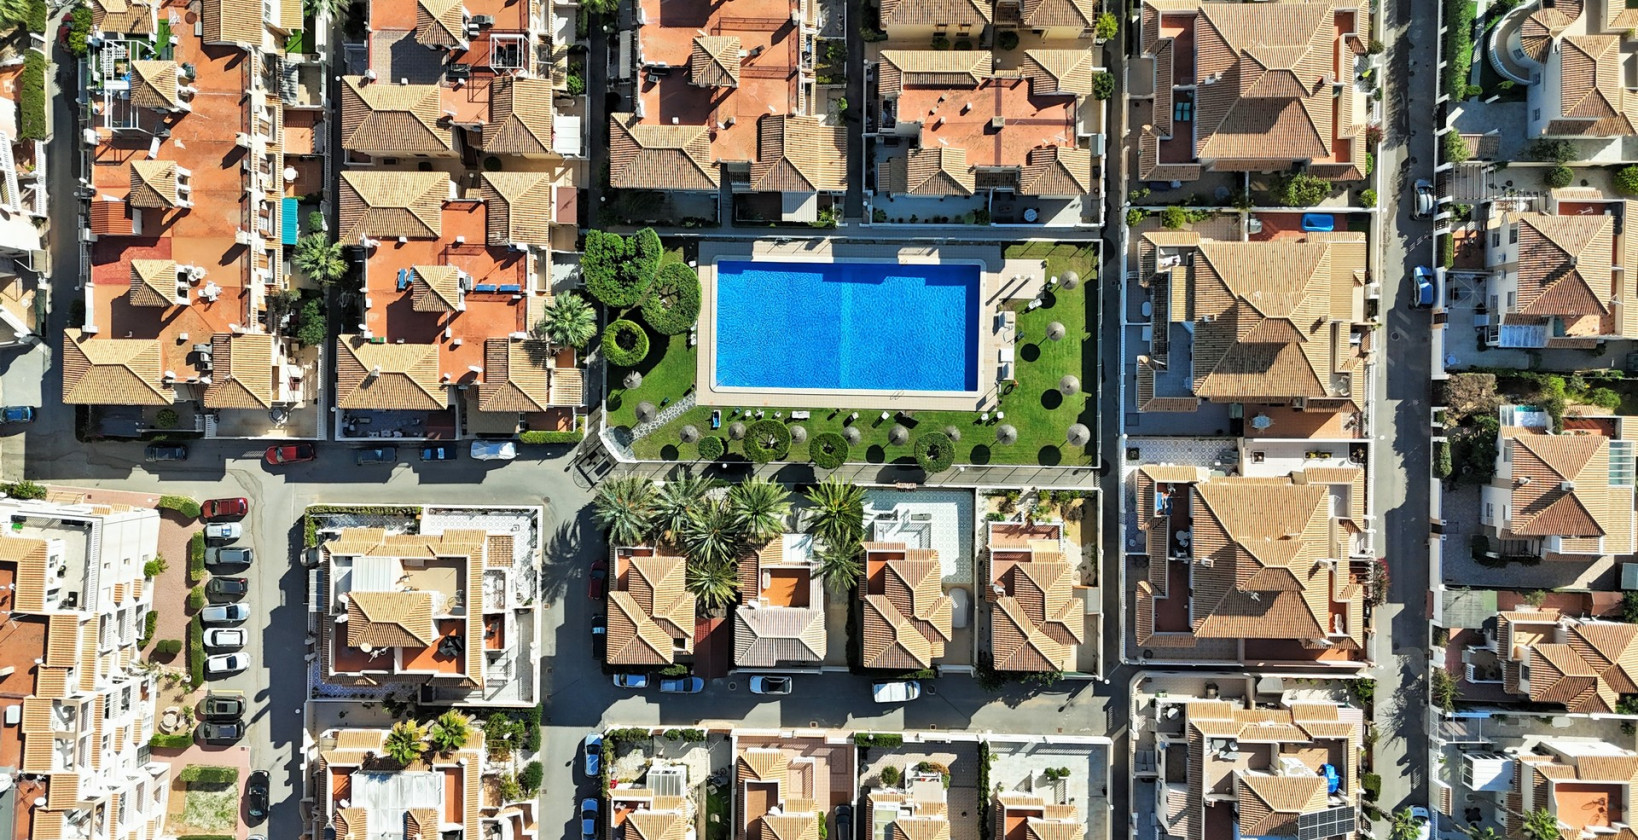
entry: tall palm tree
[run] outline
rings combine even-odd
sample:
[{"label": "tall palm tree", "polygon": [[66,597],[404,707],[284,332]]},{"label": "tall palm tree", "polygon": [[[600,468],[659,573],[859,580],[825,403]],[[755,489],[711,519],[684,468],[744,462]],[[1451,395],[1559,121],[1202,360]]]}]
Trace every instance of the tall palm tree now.
[{"label": "tall palm tree", "polygon": [[730,487],[727,496],[728,505],[741,529],[748,539],[758,542],[765,542],[779,536],[784,531],[784,521],[790,514],[790,494],[787,488],[763,478],[756,477]]},{"label": "tall palm tree", "polygon": [[654,515],[651,524],[657,537],[674,542],[678,540],[687,522],[707,503],[706,495],[718,482],[714,479],[687,469],[681,469],[659,489],[654,504]]},{"label": "tall palm tree", "polygon": [[350,0],[303,0],[304,14],[317,18],[320,12],[325,12],[332,21],[336,20],[345,12],[351,4]]},{"label": "tall palm tree", "polygon": [[731,563],[700,564],[690,563],[685,570],[685,588],[695,596],[699,605],[707,611],[721,609],[734,601],[739,586],[736,565]]},{"label": "tall palm tree", "polygon": [[1413,814],[1412,810],[1407,807],[1393,814],[1390,829],[1390,840],[1414,840],[1418,835],[1422,821]]},{"label": "tall palm tree", "polygon": [[1524,835],[1532,840],[1560,840],[1563,833],[1558,820],[1555,815],[1543,807],[1524,814],[1523,831]]},{"label": "tall palm tree", "polygon": [[843,596],[851,591],[858,583],[863,574],[862,557],[862,547],[857,538],[827,541],[819,551],[816,572],[832,592]]},{"label": "tall palm tree", "polygon": [[616,545],[636,545],[641,543],[650,531],[655,494],[653,482],[643,476],[629,475],[612,479],[599,486],[593,505],[594,517],[598,524],[608,529],[610,542]]},{"label": "tall palm tree", "polygon": [[736,518],[726,505],[716,502],[706,502],[698,507],[694,516],[690,517],[684,525],[681,534],[682,543],[688,556],[688,567],[732,566],[741,543],[742,531]]},{"label": "tall palm tree", "polygon": [[1504,836],[1493,827],[1487,825],[1482,827],[1472,826],[1460,829],[1464,833],[1474,840],[1504,840]]},{"label": "tall palm tree", "polygon": [[387,756],[400,765],[408,765],[414,763],[423,753],[427,746],[425,741],[426,733],[423,727],[410,718],[395,723],[386,738],[384,744],[384,750]]},{"label": "tall palm tree", "polygon": [[556,297],[546,306],[541,319],[535,326],[535,335],[545,339],[555,346],[581,348],[588,344],[596,332],[596,314],[591,304],[577,294],[570,292]]},{"label": "tall palm tree", "polygon": [[325,233],[315,232],[301,237],[294,246],[293,259],[296,266],[302,273],[323,285],[329,285],[346,274],[347,268],[340,243],[331,241]]},{"label": "tall palm tree", "polygon": [[848,537],[857,540],[862,533],[864,494],[863,488],[832,475],[805,491],[805,496],[812,507],[808,512],[810,532],[826,543],[847,541]]},{"label": "tall palm tree", "polygon": [[457,710],[450,709],[439,716],[428,728],[428,740],[433,751],[439,754],[449,754],[465,745],[471,732],[470,720],[467,715]]}]

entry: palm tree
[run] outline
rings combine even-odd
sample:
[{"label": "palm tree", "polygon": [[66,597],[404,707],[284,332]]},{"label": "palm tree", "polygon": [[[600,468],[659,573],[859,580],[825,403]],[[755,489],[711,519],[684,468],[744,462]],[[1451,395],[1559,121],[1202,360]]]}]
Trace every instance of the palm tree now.
[{"label": "palm tree", "polygon": [[682,542],[687,554],[690,568],[699,567],[731,566],[741,543],[742,531],[735,516],[726,505],[716,502],[708,502],[696,508],[696,513],[685,522],[681,534]]},{"label": "palm tree", "polygon": [[782,485],[757,477],[730,487],[727,496],[728,506],[747,538],[757,542],[765,542],[773,539],[783,533],[785,520],[790,514],[790,492]]},{"label": "palm tree", "polygon": [[1407,807],[1393,814],[1390,831],[1390,840],[1414,840],[1418,836],[1422,821]]},{"label": "palm tree", "polygon": [[809,528],[814,535],[824,542],[842,542],[850,538],[857,540],[862,533],[864,492],[862,488],[832,475],[805,491],[805,497],[811,506]]},{"label": "palm tree", "polygon": [[654,515],[651,524],[657,536],[675,542],[688,522],[706,502],[706,493],[718,483],[715,479],[686,469],[681,469],[659,489],[654,505]]},{"label": "palm tree", "polygon": [[688,591],[696,596],[698,604],[706,611],[721,609],[734,601],[739,586],[736,565],[731,563],[700,564],[690,563],[685,570],[685,585]]},{"label": "palm tree", "polygon": [[546,307],[540,320],[535,327],[535,334],[558,347],[584,348],[596,333],[596,312],[585,299],[571,292],[555,297]]},{"label": "palm tree", "polygon": [[617,545],[636,545],[641,543],[650,531],[655,494],[653,483],[644,476],[630,475],[609,480],[600,486],[594,499],[594,517],[598,524],[608,529],[610,541]]},{"label": "palm tree", "polygon": [[321,12],[325,12],[332,22],[338,19],[347,9],[351,4],[349,0],[303,0],[304,13],[308,16],[318,17]]},{"label": "palm tree", "polygon": [[817,573],[832,592],[843,595],[851,591],[858,583],[864,572],[861,561],[862,547],[856,538],[831,541],[827,541],[818,553]]},{"label": "palm tree", "polygon": [[451,709],[439,716],[428,728],[428,740],[432,749],[439,754],[449,754],[465,745],[470,734],[471,728],[468,716],[459,711]]},{"label": "palm tree", "polygon": [[1524,815],[1523,831],[1524,835],[1532,840],[1560,840],[1562,833],[1559,823],[1555,815],[1544,808],[1539,808]]},{"label": "palm tree", "polygon": [[1483,827],[1471,826],[1460,829],[1473,840],[1504,840],[1504,836],[1493,827],[1488,825]]},{"label": "palm tree", "polygon": [[411,765],[423,754],[427,746],[425,741],[426,733],[423,727],[410,718],[394,724],[384,742],[384,749],[387,756],[400,765]]},{"label": "palm tree", "polygon": [[294,263],[302,273],[324,285],[331,284],[346,274],[347,266],[342,254],[340,242],[333,242],[323,232],[314,232],[301,237],[294,246]]}]

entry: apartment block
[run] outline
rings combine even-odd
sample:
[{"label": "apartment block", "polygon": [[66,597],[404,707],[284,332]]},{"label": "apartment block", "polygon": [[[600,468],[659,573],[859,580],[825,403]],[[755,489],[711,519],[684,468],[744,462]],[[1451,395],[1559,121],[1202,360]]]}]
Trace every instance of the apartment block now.
[{"label": "apartment block", "polygon": [[1592,349],[1601,341],[1638,336],[1638,286],[1624,268],[1638,261],[1638,238],[1624,228],[1638,202],[1606,200],[1597,190],[1574,188],[1556,191],[1537,200],[1500,200],[1490,203],[1484,227],[1484,267],[1488,273],[1488,318],[1481,324],[1485,343],[1505,348]]},{"label": "apartment block", "polygon": [[1600,557],[1634,552],[1634,449],[1625,418],[1566,417],[1562,434],[1552,434],[1552,420],[1544,410],[1506,404],[1498,409],[1500,422],[1494,478],[1481,489],[1480,524],[1495,556],[1590,562]]}]

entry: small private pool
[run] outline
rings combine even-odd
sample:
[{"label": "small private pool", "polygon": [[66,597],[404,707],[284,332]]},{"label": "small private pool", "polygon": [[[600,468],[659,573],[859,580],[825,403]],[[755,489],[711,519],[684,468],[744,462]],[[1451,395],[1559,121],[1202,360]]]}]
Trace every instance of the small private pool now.
[{"label": "small private pool", "polygon": [[981,265],[974,264],[810,263],[719,260],[715,266],[714,384],[717,388],[943,392],[971,392],[977,389]]}]

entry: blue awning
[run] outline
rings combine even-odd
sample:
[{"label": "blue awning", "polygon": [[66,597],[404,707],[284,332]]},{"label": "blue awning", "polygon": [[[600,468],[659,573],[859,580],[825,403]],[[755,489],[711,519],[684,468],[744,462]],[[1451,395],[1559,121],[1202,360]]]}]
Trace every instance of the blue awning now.
[{"label": "blue awning", "polygon": [[294,197],[284,197],[282,201],[282,243],[288,245],[292,245],[296,243],[298,236],[298,199]]}]

